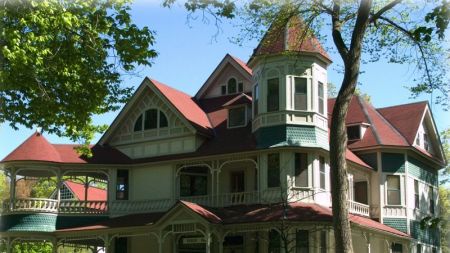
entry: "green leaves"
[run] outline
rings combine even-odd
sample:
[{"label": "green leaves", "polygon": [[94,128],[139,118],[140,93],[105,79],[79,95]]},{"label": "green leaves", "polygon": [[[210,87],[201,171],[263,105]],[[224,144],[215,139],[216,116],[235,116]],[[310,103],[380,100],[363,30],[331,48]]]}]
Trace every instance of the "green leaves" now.
[{"label": "green leaves", "polygon": [[0,122],[8,121],[13,128],[21,125],[31,128],[38,126],[48,132],[70,137],[74,141],[88,143],[93,138],[93,134],[105,128],[92,124],[92,115],[119,109],[120,105],[128,100],[132,90],[121,85],[120,75],[134,70],[139,65],[151,66],[151,60],[157,56],[156,51],[151,48],[154,42],[153,32],[146,27],[141,28],[132,23],[128,1],[104,0],[84,0],[62,1],[55,0],[39,1],[16,0],[6,1],[0,11],[1,20],[0,47]]}]

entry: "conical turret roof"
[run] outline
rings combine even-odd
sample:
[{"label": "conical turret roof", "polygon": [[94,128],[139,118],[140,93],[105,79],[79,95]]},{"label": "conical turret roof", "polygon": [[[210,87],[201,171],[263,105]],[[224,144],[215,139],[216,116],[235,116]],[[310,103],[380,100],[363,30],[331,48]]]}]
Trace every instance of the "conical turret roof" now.
[{"label": "conical turret roof", "polygon": [[285,53],[287,52],[298,53],[314,54],[322,58],[328,64],[332,62],[331,58],[322,46],[317,38],[310,32],[306,32],[304,23],[302,21],[298,16],[293,16],[288,19],[275,21],[266,33],[254,51],[248,63],[250,65],[253,60],[259,56],[275,55]]},{"label": "conical turret roof", "polygon": [[12,161],[40,161],[61,162],[61,158],[58,152],[52,144],[48,142],[44,136],[40,132],[36,132],[32,135],[13,151],[7,156],[1,162]]}]

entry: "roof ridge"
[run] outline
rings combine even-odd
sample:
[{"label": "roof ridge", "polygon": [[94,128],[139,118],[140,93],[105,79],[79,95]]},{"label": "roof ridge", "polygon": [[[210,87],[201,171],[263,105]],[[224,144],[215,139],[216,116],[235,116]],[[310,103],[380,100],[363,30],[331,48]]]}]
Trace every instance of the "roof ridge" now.
[{"label": "roof ridge", "polygon": [[381,118],[381,120],[385,122],[387,126],[403,139],[404,142],[409,145],[409,143],[405,137],[387,120],[375,107],[370,104],[367,105],[372,108],[377,115]]},{"label": "roof ridge", "polygon": [[361,97],[360,97],[356,95],[357,100],[360,105],[363,112],[368,121],[371,126],[372,130],[373,128],[373,133],[375,138],[379,145],[380,143],[381,145],[381,139],[376,126],[373,123],[373,121],[369,115],[366,107],[366,103],[363,102]]},{"label": "roof ridge", "polygon": [[428,104],[428,100],[423,100],[421,101],[414,102],[403,104],[401,104],[389,106],[376,108],[374,109],[378,110],[387,109],[395,107],[404,106],[417,104],[424,103]]}]

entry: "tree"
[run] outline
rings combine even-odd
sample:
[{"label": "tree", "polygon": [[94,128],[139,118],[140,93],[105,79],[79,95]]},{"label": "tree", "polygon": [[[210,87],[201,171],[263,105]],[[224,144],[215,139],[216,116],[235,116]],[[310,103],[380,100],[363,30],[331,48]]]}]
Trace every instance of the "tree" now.
[{"label": "tree", "polygon": [[[413,95],[438,91],[437,102],[446,107],[449,107],[449,85],[446,81],[446,66],[441,42],[447,29],[450,17],[450,3],[446,0],[423,3],[405,2],[401,0],[383,1],[362,0],[358,1],[316,1],[288,0],[284,1],[252,0],[236,5],[232,0],[188,0],[185,4],[186,9],[192,13],[197,11],[216,19],[242,17],[242,33],[237,42],[241,42],[246,38],[261,37],[261,30],[266,30],[269,25],[285,22],[291,17],[301,16],[306,27],[305,37],[312,31],[319,31],[320,25],[328,25],[335,46],[344,64],[342,81],[332,114],[330,133],[330,159],[332,178],[333,225],[337,252],[353,252],[350,226],[348,216],[347,192],[348,188],[345,153],[347,146],[347,136],[345,122],[350,101],[355,92],[361,64],[361,56],[364,52],[370,56],[369,62],[376,61],[383,57],[392,63],[411,64],[417,68],[417,77],[410,89]],[[171,6],[176,0],[164,0],[164,6]]]},{"label": "tree", "polygon": [[153,34],[147,27],[139,28],[131,21],[129,0],[74,0],[68,1],[48,0],[44,1],[32,0],[1,0],[0,15],[0,123],[7,122],[16,130],[20,124],[28,128],[41,127],[43,131],[69,137],[74,141],[88,143],[92,140],[94,133],[105,130],[104,126],[93,125],[92,115],[105,113],[119,108],[131,95],[131,88],[121,87],[121,73],[133,74],[138,65],[151,66],[151,60],[158,55],[152,47],[154,40]]}]

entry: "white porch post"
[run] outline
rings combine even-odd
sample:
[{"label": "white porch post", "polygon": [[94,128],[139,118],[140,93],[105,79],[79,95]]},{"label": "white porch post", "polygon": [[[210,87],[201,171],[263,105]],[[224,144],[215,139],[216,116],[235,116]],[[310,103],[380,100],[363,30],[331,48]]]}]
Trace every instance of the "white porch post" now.
[{"label": "white porch post", "polygon": [[10,175],[11,176],[10,181],[10,198],[9,202],[10,206],[10,211],[13,211],[14,207],[15,200],[15,196],[16,180],[16,170],[15,168],[11,168],[10,171],[11,172]]},{"label": "white porch post", "polygon": [[57,197],[56,195],[57,203],[57,209],[59,213],[59,209],[61,198],[61,191],[60,193],[62,186],[62,180],[61,171],[59,170],[57,170],[57,178],[56,191]]},{"label": "white porch post", "polygon": [[209,233],[206,233],[205,238],[206,236],[205,240],[206,238],[206,253],[210,253],[211,251],[211,233],[207,232]]},{"label": "white porch post", "polygon": [[54,239],[52,241],[52,253],[57,253],[58,247],[57,241],[58,240]]},{"label": "white porch post", "polygon": [[6,253],[12,253],[12,241],[10,237],[8,237],[6,241]]},{"label": "white porch post", "polygon": [[371,253],[371,246],[370,239],[371,235],[366,233],[363,233],[363,236],[366,242],[367,249],[367,253]]},{"label": "white porch post", "polygon": [[217,182],[216,178],[215,174],[216,174],[214,169],[212,168],[208,168],[210,169],[211,179],[211,191],[209,195],[208,193],[209,197],[208,202],[210,202],[210,205],[214,206],[214,204],[216,197],[215,190],[216,180]]}]

